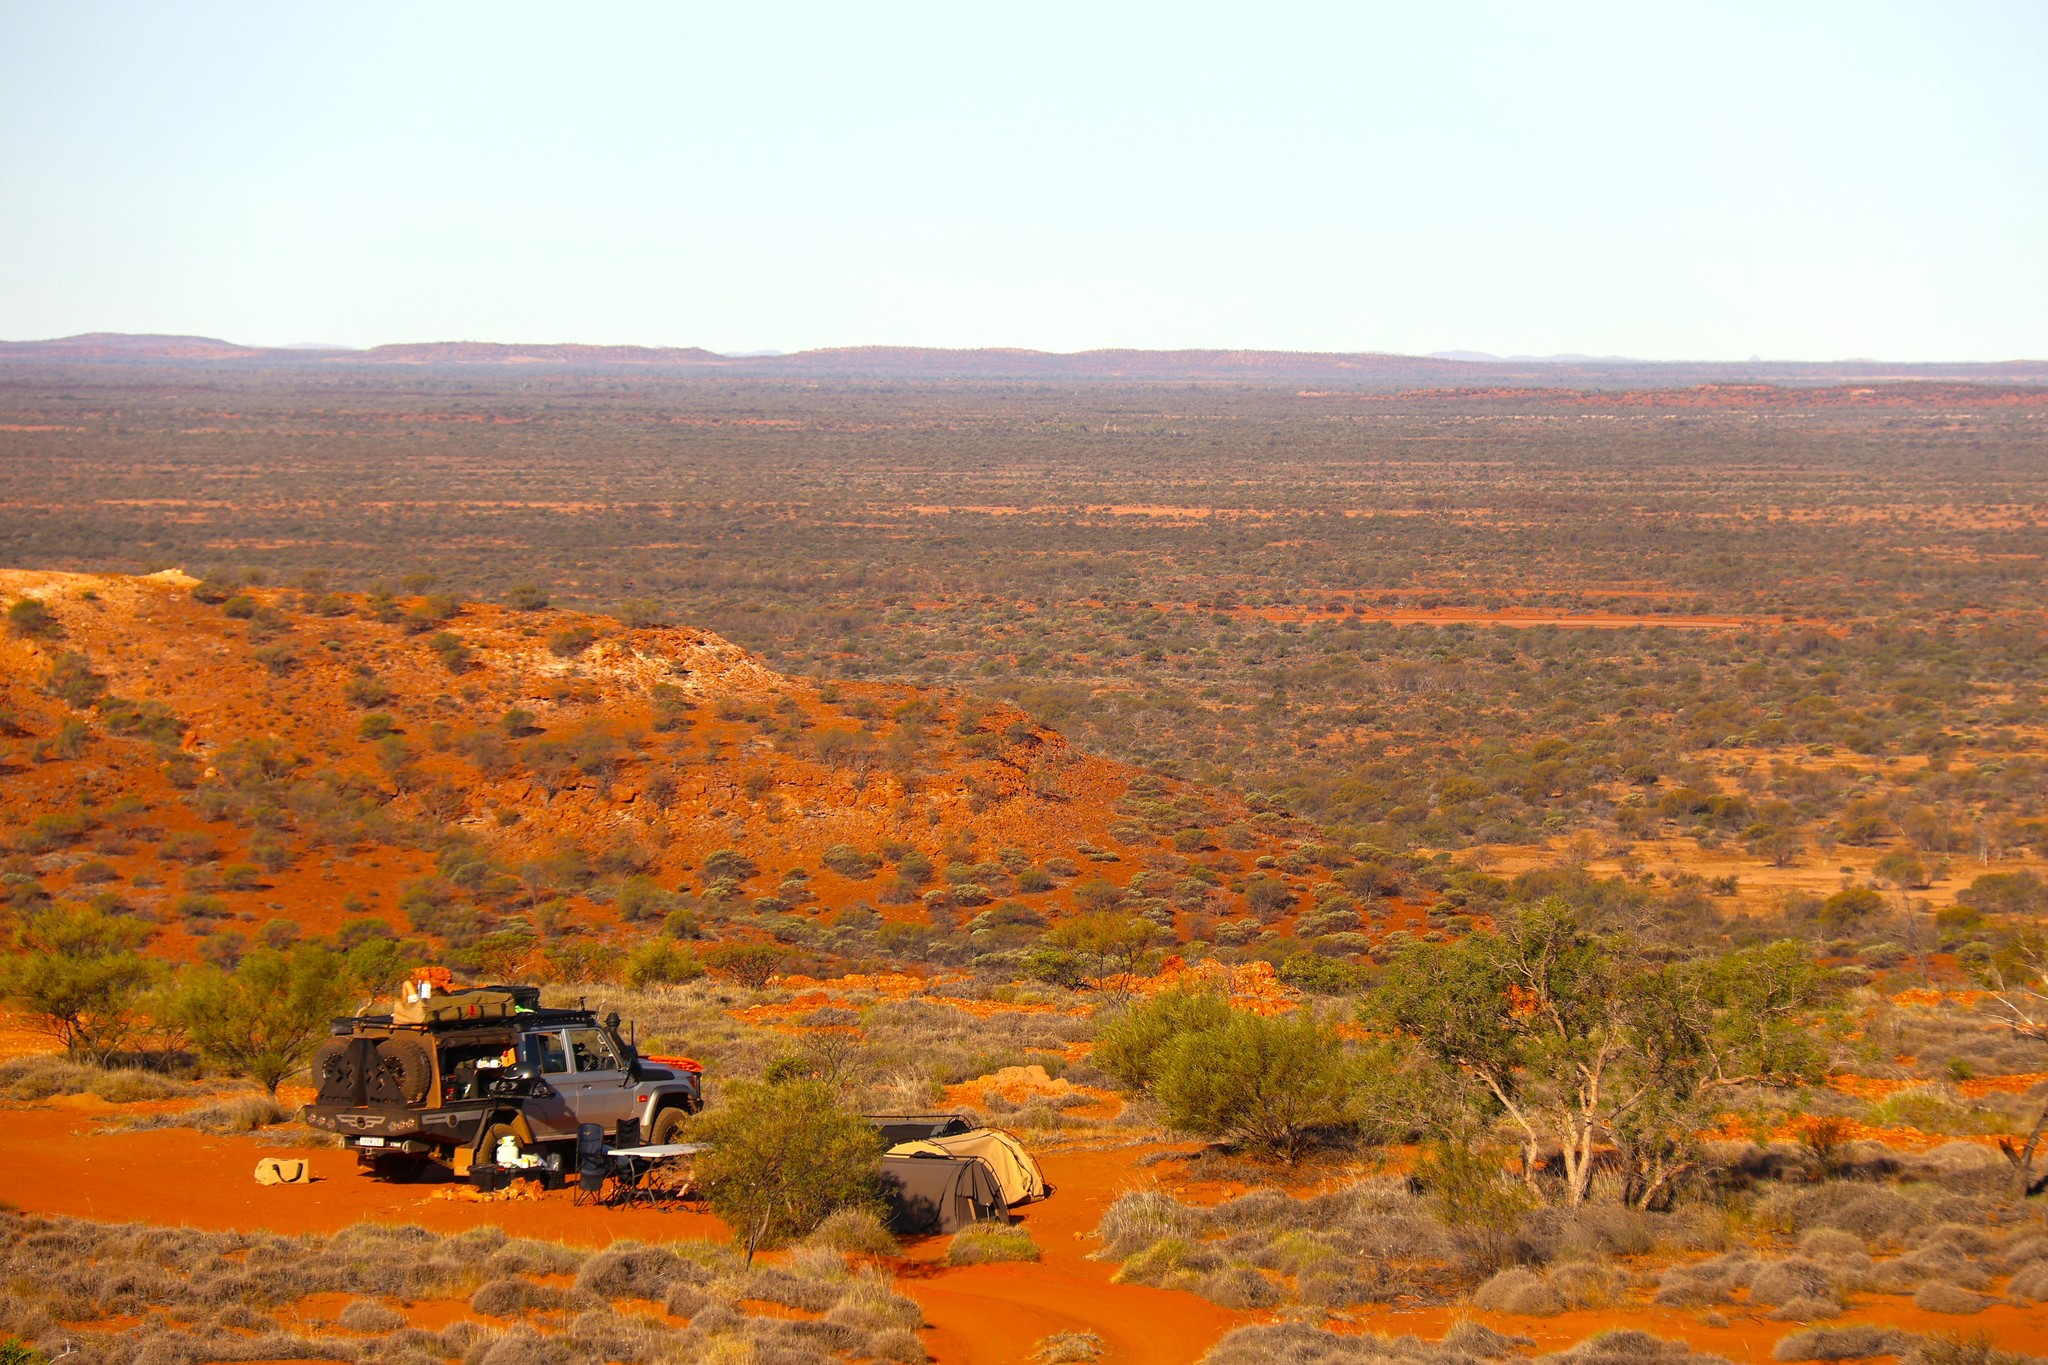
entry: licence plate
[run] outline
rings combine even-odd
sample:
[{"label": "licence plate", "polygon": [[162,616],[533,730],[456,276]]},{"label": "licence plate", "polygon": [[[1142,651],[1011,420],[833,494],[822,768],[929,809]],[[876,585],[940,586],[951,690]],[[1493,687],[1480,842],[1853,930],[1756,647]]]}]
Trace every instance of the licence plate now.
[{"label": "licence plate", "polygon": [[378,1137],[362,1137],[357,1140],[359,1146],[369,1148],[380,1148],[386,1145],[385,1139]]}]

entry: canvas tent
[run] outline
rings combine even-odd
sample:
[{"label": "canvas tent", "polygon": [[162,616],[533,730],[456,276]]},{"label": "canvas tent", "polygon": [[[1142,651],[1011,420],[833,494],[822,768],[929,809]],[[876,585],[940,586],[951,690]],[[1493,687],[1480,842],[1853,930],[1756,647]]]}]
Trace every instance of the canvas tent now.
[{"label": "canvas tent", "polygon": [[1010,1218],[999,1184],[987,1163],[979,1159],[929,1155],[911,1156],[885,1155],[881,1161],[881,1176],[890,1208],[888,1227],[897,1234],[910,1235],[956,1232],[977,1222],[1009,1223]]},{"label": "canvas tent", "polygon": [[949,1114],[872,1114],[864,1116],[890,1146],[943,1135],[968,1132],[970,1127],[963,1115]]},{"label": "canvas tent", "polygon": [[955,1133],[944,1133],[913,1141],[902,1142],[888,1150],[891,1157],[924,1156],[972,1157],[985,1161],[996,1178],[1007,1207],[1046,1197],[1050,1191],[1035,1160],[1014,1136],[999,1129],[981,1128]]}]

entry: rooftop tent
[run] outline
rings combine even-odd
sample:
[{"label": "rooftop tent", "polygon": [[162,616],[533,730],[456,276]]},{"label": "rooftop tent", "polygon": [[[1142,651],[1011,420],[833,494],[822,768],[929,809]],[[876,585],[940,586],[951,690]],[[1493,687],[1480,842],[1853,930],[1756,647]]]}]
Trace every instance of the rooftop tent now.
[{"label": "rooftop tent", "polygon": [[1011,1222],[999,1183],[987,1163],[979,1159],[932,1155],[890,1156],[881,1159],[881,1177],[889,1206],[888,1228],[897,1234],[912,1235],[956,1232],[977,1222]]},{"label": "rooftop tent", "polygon": [[924,1156],[972,1157],[987,1163],[998,1182],[1006,1205],[1011,1206],[1046,1197],[1051,1192],[1035,1160],[1015,1137],[998,1129],[982,1128],[902,1142],[888,1150],[891,1157]]}]

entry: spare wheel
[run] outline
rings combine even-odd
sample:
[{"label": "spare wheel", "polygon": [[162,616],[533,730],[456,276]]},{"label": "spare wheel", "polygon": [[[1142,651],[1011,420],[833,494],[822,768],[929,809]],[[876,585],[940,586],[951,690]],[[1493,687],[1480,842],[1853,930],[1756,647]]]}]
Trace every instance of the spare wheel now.
[{"label": "spare wheel", "polygon": [[357,1070],[352,1039],[345,1037],[330,1037],[319,1045],[314,1055],[312,1066],[313,1079],[320,1094],[345,1099],[352,1094],[357,1083]]},{"label": "spare wheel", "polygon": [[417,1105],[425,1100],[432,1086],[433,1066],[431,1047],[422,1038],[404,1034],[395,1034],[377,1043],[377,1052],[383,1071],[396,1082],[404,1102],[409,1105]]}]

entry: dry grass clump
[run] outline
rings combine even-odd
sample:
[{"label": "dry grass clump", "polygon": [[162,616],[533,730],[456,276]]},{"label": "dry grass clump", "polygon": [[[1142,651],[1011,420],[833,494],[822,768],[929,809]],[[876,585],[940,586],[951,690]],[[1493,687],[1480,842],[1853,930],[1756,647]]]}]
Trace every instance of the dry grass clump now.
[{"label": "dry grass clump", "polygon": [[1929,1280],[1921,1285],[1912,1298],[1915,1306],[1926,1311],[1951,1315],[1971,1315],[1982,1311],[1993,1301],[1985,1296],[1942,1280]]},{"label": "dry grass clump", "polygon": [[1835,1283],[1828,1271],[1816,1262],[1797,1257],[1761,1263],[1750,1278],[1750,1303],[1772,1307],[1775,1311],[1772,1316],[1781,1320],[1802,1321],[1834,1316],[1841,1308]]},{"label": "dry grass clump", "polygon": [[978,1223],[955,1234],[949,1243],[946,1258],[948,1265],[966,1265],[1003,1261],[1038,1261],[1041,1251],[1026,1228],[1016,1224]]},{"label": "dry grass clump", "polygon": [[1266,1307],[1293,1300],[1326,1307],[1393,1301],[1402,1295],[1437,1294],[1457,1283],[1456,1272],[1445,1268],[1455,1248],[1422,1199],[1402,1181],[1376,1178],[1300,1200],[1273,1189],[1257,1190],[1210,1208],[1183,1204],[1158,1190],[1127,1193],[1108,1209],[1097,1228],[1105,1243],[1098,1256],[1123,1262],[1118,1280],[1191,1290],[1228,1307]]},{"label": "dry grass clump", "polygon": [[1696,1351],[1685,1343],[1665,1340],[1640,1330],[1626,1329],[1598,1333],[1566,1350],[1537,1358],[1542,1365],[1728,1365],[1724,1358]]},{"label": "dry grass clump", "polygon": [[104,1068],[47,1054],[36,1054],[0,1061],[0,1098],[31,1102],[59,1095],[92,1094],[110,1103],[127,1103],[175,1098],[195,1092],[197,1085],[156,1071],[125,1067]]},{"label": "dry grass clump", "polygon": [[1038,1340],[1029,1359],[1037,1365],[1080,1365],[1100,1358],[1107,1348],[1101,1337],[1091,1332],[1057,1333]]},{"label": "dry grass clump", "polygon": [[1537,1317],[1555,1316],[1568,1310],[1571,1305],[1564,1294],[1534,1271],[1517,1266],[1502,1270],[1482,1284],[1472,1295],[1471,1302],[1483,1310]]},{"label": "dry grass clump", "polygon": [[[472,1365],[569,1365],[596,1359],[643,1365],[672,1360],[865,1358],[916,1365],[925,1358],[914,1333],[922,1318],[876,1271],[850,1272],[842,1255],[822,1248],[800,1251],[788,1265],[741,1272],[730,1251],[706,1243],[620,1244],[596,1253],[510,1237],[494,1226],[446,1237],[416,1227],[356,1226],[327,1237],[202,1231],[38,1218],[0,1212],[0,1337],[11,1335],[85,1365],[120,1362],[327,1360],[373,1365],[443,1365],[452,1356]],[[266,1311],[286,1308],[317,1292],[350,1295],[337,1324],[353,1335],[304,1338],[281,1332]],[[500,1327],[464,1320],[437,1334],[412,1329],[386,1300],[467,1299],[475,1313],[505,1320]],[[684,1328],[617,1308],[612,1299],[638,1302],[658,1298],[691,1322]],[[750,1300],[821,1313],[823,1319],[798,1321],[745,1311]],[[112,1317],[143,1319],[134,1327],[97,1333],[89,1324]],[[540,1283],[533,1277],[574,1274],[569,1287]]]},{"label": "dry grass clump", "polygon": [[[1437,1344],[1407,1336],[1397,1338],[1349,1333],[1341,1334],[1293,1323],[1241,1327],[1226,1335],[1202,1357],[1202,1365],[1473,1365],[1516,1357],[1531,1345],[1525,1338],[1506,1336],[1468,1322],[1457,1325]],[[1683,1343],[1667,1341],[1639,1330],[1603,1331],[1562,1352],[1536,1358],[1539,1365],[1728,1365],[1722,1358],[1697,1352]]]},{"label": "dry grass clump", "polygon": [[370,1333],[389,1333],[404,1327],[407,1321],[402,1314],[375,1299],[358,1299],[343,1309],[336,1319],[338,1325],[351,1331]]},{"label": "dry grass clump", "polygon": [[260,1092],[221,1097],[184,1110],[120,1116],[111,1127],[118,1130],[145,1130],[181,1128],[226,1135],[248,1134],[284,1122],[288,1117],[272,1096]]},{"label": "dry grass clump", "polygon": [[1834,1361],[1882,1355],[1903,1355],[1918,1338],[1909,1333],[1864,1324],[1846,1326],[1813,1328],[1791,1333],[1782,1338],[1773,1349],[1773,1358],[1779,1362]]}]

